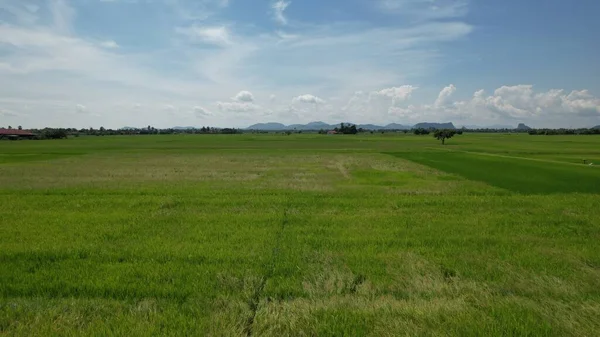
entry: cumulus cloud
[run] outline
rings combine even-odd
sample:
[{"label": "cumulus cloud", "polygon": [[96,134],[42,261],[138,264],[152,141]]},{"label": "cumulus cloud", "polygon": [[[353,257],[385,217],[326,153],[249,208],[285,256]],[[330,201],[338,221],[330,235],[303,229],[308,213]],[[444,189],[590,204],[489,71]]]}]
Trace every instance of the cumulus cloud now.
[{"label": "cumulus cloud", "polygon": [[211,44],[221,46],[226,46],[232,44],[231,35],[228,28],[225,26],[212,26],[206,27],[193,26],[189,27],[180,27],[176,29],[176,32],[189,38],[191,41],[199,43]]},{"label": "cumulus cloud", "polygon": [[395,87],[366,93],[362,91],[355,92],[341,110],[350,119],[366,117],[366,121],[377,121],[388,122],[393,119],[408,123],[426,120],[453,121],[468,120],[507,121],[526,120],[533,121],[537,120],[543,121],[550,117],[566,121],[572,118],[592,118],[600,116],[600,99],[596,98],[588,90],[575,90],[571,92],[555,89],[544,92],[535,92],[533,86],[529,85],[502,86],[489,95],[483,90],[476,91],[471,98],[464,100],[455,100],[454,95],[457,90],[456,86],[451,84],[441,89],[433,103],[409,104],[411,95],[415,88],[411,86]]},{"label": "cumulus cloud", "polygon": [[439,108],[446,107],[450,105],[452,105],[452,96],[456,90],[456,87],[452,84],[450,84],[450,85],[442,89],[442,90],[439,94],[434,104],[435,107]]},{"label": "cumulus cloud", "polygon": [[199,106],[195,106],[193,109],[194,114],[199,118],[203,118],[206,117],[211,116],[214,114],[208,110],[204,108]]},{"label": "cumulus cloud", "polygon": [[233,99],[234,101],[241,102],[254,102],[254,96],[251,92],[247,91],[240,91]]},{"label": "cumulus cloud", "polygon": [[407,105],[412,96],[413,92],[418,89],[416,86],[408,85],[401,85],[403,86],[385,88],[369,92],[361,91],[357,91],[350,97],[345,106],[341,107],[342,112],[348,115],[347,118],[353,120],[360,118],[365,122],[370,123],[374,122],[389,123],[391,118],[397,117],[400,115],[408,114]]},{"label": "cumulus cloud", "polygon": [[371,92],[369,99],[372,100],[379,98],[391,98],[392,102],[392,106],[397,106],[402,102],[406,101],[411,98],[412,93],[418,88],[411,85],[402,85],[404,86],[388,88],[377,91]]},{"label": "cumulus cloud", "polygon": [[229,112],[250,112],[258,110],[260,107],[257,105],[253,103],[243,102],[217,102],[217,106],[220,111]]},{"label": "cumulus cloud", "polygon": [[77,113],[87,113],[87,107],[81,104],[77,104],[75,107]]},{"label": "cumulus cloud", "polygon": [[222,102],[220,101],[216,103],[218,110],[224,112],[233,112],[240,113],[256,111],[262,108],[254,103],[255,99],[253,93],[243,90],[245,91],[241,91],[233,97],[232,97],[230,102]]},{"label": "cumulus cloud", "polygon": [[301,103],[318,104],[322,104],[326,102],[322,99],[316,96],[309,94],[304,94],[306,95],[301,95],[296,97],[293,99],[293,103]]},{"label": "cumulus cloud", "polygon": [[274,20],[280,24],[285,25],[288,23],[287,19],[284,14],[284,13],[287,8],[291,3],[283,0],[278,0],[272,4],[273,16]]},{"label": "cumulus cloud", "polygon": [[592,95],[586,90],[577,90],[567,93],[561,89],[553,89],[546,92],[539,93],[535,93],[532,85],[517,85],[513,86],[503,86],[495,90],[493,95],[485,97],[483,91],[478,91],[474,97],[473,102],[480,106],[484,107],[493,113],[508,118],[530,118],[545,115],[569,115],[586,117],[595,116],[600,116],[600,100]]}]

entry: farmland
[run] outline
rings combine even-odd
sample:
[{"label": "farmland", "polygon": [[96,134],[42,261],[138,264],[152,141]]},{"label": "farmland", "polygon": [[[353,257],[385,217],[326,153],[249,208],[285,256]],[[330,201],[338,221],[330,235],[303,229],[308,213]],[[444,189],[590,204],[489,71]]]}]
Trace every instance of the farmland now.
[{"label": "farmland", "polygon": [[343,136],[269,134],[265,135],[196,135],[84,137],[52,141],[0,142],[0,335],[116,335],[127,336],[210,335],[241,336],[324,335],[446,335],[593,336],[600,330],[600,137],[467,134],[450,139],[444,147],[432,137],[399,134]]}]

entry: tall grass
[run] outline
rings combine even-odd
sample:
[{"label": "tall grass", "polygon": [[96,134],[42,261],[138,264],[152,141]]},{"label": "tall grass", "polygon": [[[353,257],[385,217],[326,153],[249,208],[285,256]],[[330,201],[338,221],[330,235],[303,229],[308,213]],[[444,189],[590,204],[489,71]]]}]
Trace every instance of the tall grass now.
[{"label": "tall grass", "polygon": [[[540,161],[477,155],[466,151],[519,157],[534,149],[545,156],[567,151],[556,146],[562,138],[474,135],[453,138],[444,152],[432,137],[363,135],[356,137],[237,135],[229,136],[101,137],[54,141],[0,143],[5,158],[28,153],[37,160],[6,160],[0,166],[0,333],[8,335],[228,335],[471,335],[592,336],[600,329],[600,251],[596,248],[600,235],[600,196],[594,188],[596,169],[566,163],[558,169]],[[594,139],[574,137],[567,150],[594,156],[599,150],[588,143]],[[52,159],[40,154],[57,153]]]}]

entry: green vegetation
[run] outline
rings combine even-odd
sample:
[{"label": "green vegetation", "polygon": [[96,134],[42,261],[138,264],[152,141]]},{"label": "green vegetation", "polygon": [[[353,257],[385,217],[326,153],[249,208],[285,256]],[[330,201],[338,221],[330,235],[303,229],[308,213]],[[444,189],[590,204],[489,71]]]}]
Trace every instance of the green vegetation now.
[{"label": "green vegetation", "polygon": [[533,194],[566,193],[574,192],[587,193],[600,193],[600,170],[595,167],[591,167],[584,165],[575,165],[568,163],[547,162],[536,160],[525,160],[521,158],[514,158],[483,153],[455,152],[456,151],[436,152],[431,151],[418,153],[401,153],[397,156],[447,172],[456,174],[472,180],[481,181],[485,183],[518,193]]},{"label": "green vegetation", "polygon": [[149,336],[212,335],[236,336],[329,335],[592,336],[600,330],[600,221],[600,165],[583,165],[583,161],[600,164],[600,138],[589,136],[532,137],[526,134],[463,134],[442,147],[436,139],[400,133],[324,136],[316,134],[267,135],[178,135],[83,137],[60,140],[0,142],[0,335],[91,335]]},{"label": "green vegetation", "polygon": [[450,139],[451,138],[457,133],[456,130],[446,129],[439,129],[434,131],[434,137],[442,142],[442,145],[446,145],[445,144],[446,139]]}]

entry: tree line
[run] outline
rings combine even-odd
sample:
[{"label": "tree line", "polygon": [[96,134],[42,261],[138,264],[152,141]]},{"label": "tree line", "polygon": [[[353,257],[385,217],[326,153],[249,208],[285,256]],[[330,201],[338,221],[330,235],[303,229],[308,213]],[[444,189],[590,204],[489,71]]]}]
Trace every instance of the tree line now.
[{"label": "tree line", "polygon": [[[179,129],[177,128],[171,128],[161,129],[150,126],[143,128],[108,129],[101,126],[96,129],[92,127],[79,129],[75,128],[54,128],[30,129],[26,130],[36,135],[33,139],[62,139],[70,137],[89,136],[103,136],[126,135],[157,135],[180,134],[237,134],[242,133],[242,130],[234,128],[224,128],[208,127]],[[24,130],[20,125],[17,130]],[[7,129],[11,130],[13,126],[8,126]]]},{"label": "tree line", "polygon": [[589,128],[591,129],[584,128],[579,129],[533,129],[527,132],[531,135],[600,135],[600,128]]}]

